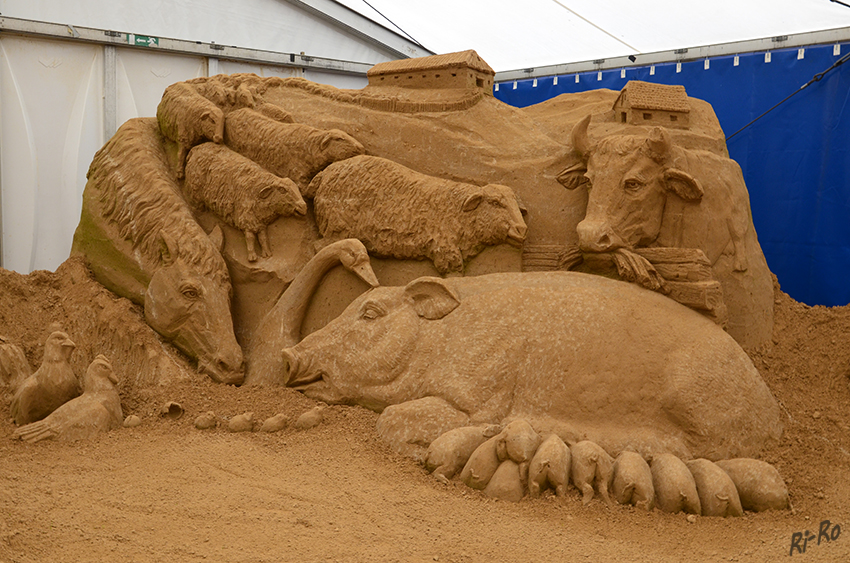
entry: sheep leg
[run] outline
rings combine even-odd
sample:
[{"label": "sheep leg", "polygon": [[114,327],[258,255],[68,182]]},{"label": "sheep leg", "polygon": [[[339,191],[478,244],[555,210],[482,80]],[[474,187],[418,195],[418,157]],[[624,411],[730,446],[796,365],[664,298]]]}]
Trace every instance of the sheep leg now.
[{"label": "sheep leg", "polygon": [[261,228],[258,232],[258,238],[260,246],[260,255],[265,258],[272,257],[272,252],[271,250],[267,232],[267,228]]},{"label": "sheep leg", "polygon": [[257,242],[255,233],[254,233],[245,229],[244,233],[246,241],[247,251],[247,258],[249,262],[255,262],[257,259],[256,246]]}]

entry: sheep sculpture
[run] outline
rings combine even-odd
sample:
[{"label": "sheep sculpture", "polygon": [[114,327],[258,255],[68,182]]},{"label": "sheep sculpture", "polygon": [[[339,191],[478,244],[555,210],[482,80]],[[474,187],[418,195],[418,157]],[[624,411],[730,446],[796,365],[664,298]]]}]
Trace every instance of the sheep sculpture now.
[{"label": "sheep sculpture", "polygon": [[465,260],[480,253],[486,246],[510,242],[521,245],[527,232],[518,201],[510,187],[491,183],[482,187],[443,179],[419,173],[387,159],[363,155],[332,164],[315,177],[308,189],[308,194],[313,194],[316,218],[321,234],[329,240],[356,238],[362,241],[371,254],[402,259],[430,259],[441,274],[463,270]]},{"label": "sheep sculpture", "polygon": [[216,104],[202,96],[196,89],[186,83],[177,83],[167,87],[157,108],[157,120],[162,134],[167,138],[177,143],[177,178],[183,178],[187,156],[192,147],[206,140],[221,143],[224,137],[225,114]]},{"label": "sheep sculpture", "polygon": [[259,240],[259,254],[263,257],[272,256],[267,234],[267,225],[281,216],[306,214],[306,205],[295,183],[289,179],[276,176],[250,160],[222,145],[203,143],[193,148],[189,153],[186,166],[186,177],[183,188],[188,201],[196,207],[210,210],[227,224],[242,231],[246,239],[248,261],[257,261],[257,240]]},{"label": "sheep sculpture", "polygon": [[363,154],[365,150],[362,144],[340,129],[322,130],[303,124],[284,122],[249,108],[244,108],[226,114],[225,142],[229,147],[257,163],[274,174],[294,180],[306,197],[304,190],[316,174],[333,162]]}]

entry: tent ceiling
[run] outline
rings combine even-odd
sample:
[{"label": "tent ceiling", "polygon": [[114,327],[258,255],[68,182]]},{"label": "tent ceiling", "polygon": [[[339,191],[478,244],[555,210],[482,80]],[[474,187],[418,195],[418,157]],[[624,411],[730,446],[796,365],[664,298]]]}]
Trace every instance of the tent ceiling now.
[{"label": "tent ceiling", "polygon": [[518,69],[701,46],[809,32],[850,26],[850,8],[828,0],[652,0],[606,0],[463,0],[430,0],[426,2],[410,0],[336,0],[391,29],[396,29],[388,20],[433,52],[444,53],[474,48],[497,72]]}]

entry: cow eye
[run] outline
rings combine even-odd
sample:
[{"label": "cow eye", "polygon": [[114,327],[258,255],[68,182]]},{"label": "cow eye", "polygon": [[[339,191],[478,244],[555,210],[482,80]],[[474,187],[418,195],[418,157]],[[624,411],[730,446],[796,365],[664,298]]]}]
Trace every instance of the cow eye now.
[{"label": "cow eye", "polygon": [[644,184],[636,179],[628,179],[624,181],[624,190],[628,193],[635,193],[639,191],[643,188]]},{"label": "cow eye", "polygon": [[382,316],[386,313],[384,311],[381,307],[374,303],[367,303],[364,307],[361,314],[361,318],[369,320],[373,320]]}]

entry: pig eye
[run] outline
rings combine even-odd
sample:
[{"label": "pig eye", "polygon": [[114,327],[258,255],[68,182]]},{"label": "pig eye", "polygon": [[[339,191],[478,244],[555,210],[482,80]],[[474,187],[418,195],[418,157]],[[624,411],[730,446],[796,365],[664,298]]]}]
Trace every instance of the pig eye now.
[{"label": "pig eye", "polygon": [[361,314],[361,318],[371,320],[378,318],[384,315],[385,311],[381,307],[375,303],[367,303],[364,307]]}]

